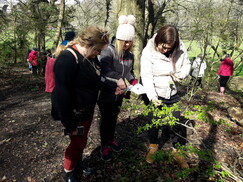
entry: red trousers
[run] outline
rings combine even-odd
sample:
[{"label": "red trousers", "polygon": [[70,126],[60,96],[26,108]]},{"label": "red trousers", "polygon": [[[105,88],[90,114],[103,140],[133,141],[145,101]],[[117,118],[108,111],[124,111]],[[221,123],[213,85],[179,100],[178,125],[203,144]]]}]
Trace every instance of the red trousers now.
[{"label": "red trousers", "polygon": [[90,120],[83,121],[79,123],[79,126],[84,126],[84,135],[79,135],[81,136],[76,135],[74,136],[70,136],[70,143],[65,152],[64,161],[64,168],[67,170],[72,170],[74,167],[76,162],[82,160],[83,151],[87,143],[87,141],[88,137],[87,137],[92,121],[93,118],[88,119]]}]

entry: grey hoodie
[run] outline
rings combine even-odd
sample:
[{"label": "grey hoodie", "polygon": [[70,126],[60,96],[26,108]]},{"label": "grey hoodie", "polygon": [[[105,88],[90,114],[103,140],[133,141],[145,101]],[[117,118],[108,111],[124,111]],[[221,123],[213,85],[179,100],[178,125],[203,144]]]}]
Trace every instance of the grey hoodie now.
[{"label": "grey hoodie", "polygon": [[105,101],[109,102],[111,101],[115,101],[118,99],[122,99],[123,95],[119,96],[114,95],[117,85],[117,81],[121,78],[125,79],[129,82],[130,82],[135,79],[134,72],[133,73],[134,61],[134,56],[131,52],[127,51],[125,51],[123,58],[119,58],[116,53],[114,46],[110,45],[106,48],[106,49],[101,52],[101,54],[99,58],[101,63],[101,74],[105,76],[107,80],[111,80],[106,85],[107,88],[104,90],[110,90],[108,91],[101,91],[99,98],[100,101]]}]

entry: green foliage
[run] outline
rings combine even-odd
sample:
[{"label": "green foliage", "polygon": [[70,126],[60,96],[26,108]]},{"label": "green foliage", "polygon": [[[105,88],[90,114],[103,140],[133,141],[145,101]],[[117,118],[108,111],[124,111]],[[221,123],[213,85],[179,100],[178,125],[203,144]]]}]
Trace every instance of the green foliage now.
[{"label": "green foliage", "polygon": [[187,168],[189,169],[185,169],[181,171],[179,171],[176,173],[176,177],[179,179],[185,179],[191,176],[189,175],[193,173],[191,172],[194,172],[194,169]]},{"label": "green foliage", "polygon": [[153,105],[149,105],[144,107],[143,115],[147,116],[152,114],[153,115],[152,124],[146,124],[144,127],[138,128],[138,133],[140,133],[143,131],[147,130],[152,127],[159,127],[163,125],[167,125],[173,126],[177,123],[179,119],[174,117],[172,113],[178,111],[180,111],[179,106],[179,104],[175,104],[171,107],[168,107],[164,104],[163,103],[160,107],[156,107]]},{"label": "green foliage", "polygon": [[[140,109],[142,116],[148,116],[152,118],[152,123],[148,123],[143,126],[138,128],[137,130],[139,134],[146,131],[152,127],[159,127],[165,125],[169,125],[172,127],[176,124],[180,124],[178,120],[172,116],[172,112],[183,111],[184,117],[190,120],[196,120],[200,122],[205,122],[214,125],[228,124],[224,120],[220,119],[217,121],[211,120],[207,112],[212,112],[217,106],[217,104],[213,102],[208,102],[208,104],[204,106],[194,105],[188,108],[182,107],[180,102],[171,107],[168,107],[164,104],[159,108],[153,105],[146,106],[142,103],[137,102],[132,104],[128,101],[125,105],[126,108],[129,108],[131,114],[137,115]],[[186,169],[176,169],[176,180],[183,180],[190,179],[192,175],[197,174],[198,178],[206,180],[211,177],[212,178],[217,179],[217,181],[222,181],[229,176],[227,171],[222,170],[220,162],[215,160],[212,150],[207,148],[203,148],[198,146],[193,146],[190,142],[184,146],[176,145],[179,150],[179,155],[185,157],[189,155],[197,156],[198,158],[199,165],[192,168]],[[161,149],[151,156],[155,160],[156,164],[160,166],[160,170],[162,170],[166,173],[171,173],[169,166],[174,166],[175,161],[172,152]],[[138,161],[134,160],[131,161],[132,157],[134,159],[133,154],[130,150],[126,154],[126,159],[130,159],[129,162],[138,163]],[[129,169],[130,172],[135,172],[134,163]],[[161,175],[155,173],[152,175],[155,177]],[[128,162],[128,160],[122,160],[124,164]],[[170,181],[170,178],[162,177],[169,181]],[[205,164],[200,166],[200,163]]]},{"label": "green foliage", "polygon": [[12,39],[7,39],[9,40],[6,40],[0,43],[0,50],[1,48],[0,57],[0,64],[1,66],[6,65],[9,63],[11,63],[13,59],[13,53],[12,55],[14,44],[15,46],[16,41]]}]

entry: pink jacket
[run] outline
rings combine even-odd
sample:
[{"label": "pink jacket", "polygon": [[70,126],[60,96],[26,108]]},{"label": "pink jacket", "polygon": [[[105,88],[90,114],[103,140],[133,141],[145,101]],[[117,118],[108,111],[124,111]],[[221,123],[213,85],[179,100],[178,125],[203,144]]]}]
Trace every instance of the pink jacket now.
[{"label": "pink jacket", "polygon": [[46,86],[45,88],[45,92],[51,93],[53,90],[55,86],[54,71],[54,64],[56,59],[54,58],[48,57],[47,60],[45,71],[45,82]]},{"label": "pink jacket", "polygon": [[29,53],[28,59],[31,65],[34,66],[38,66],[38,52],[33,50]]},{"label": "pink jacket", "polygon": [[218,75],[227,76],[232,76],[234,71],[234,66],[233,62],[230,58],[226,58],[222,60],[220,67],[218,71]]}]

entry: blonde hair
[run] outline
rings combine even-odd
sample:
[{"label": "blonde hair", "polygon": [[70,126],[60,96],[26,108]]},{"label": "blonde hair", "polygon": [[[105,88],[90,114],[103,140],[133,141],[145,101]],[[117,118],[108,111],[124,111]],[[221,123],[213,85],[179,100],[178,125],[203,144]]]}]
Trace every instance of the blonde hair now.
[{"label": "blonde hair", "polygon": [[58,46],[55,51],[52,55],[54,56],[52,57],[57,57],[61,52],[67,48],[67,47],[61,44],[59,45]]},{"label": "blonde hair", "polygon": [[[124,40],[120,40],[116,39],[115,45],[115,49],[117,54],[119,58],[123,58],[124,54],[124,50],[123,49],[125,42]],[[127,50],[130,51],[132,50],[132,46]]]},{"label": "blonde hair", "polygon": [[58,46],[54,54],[57,56],[70,45],[78,44],[89,49],[89,51],[102,48],[109,43],[109,35],[107,30],[94,26],[90,26],[83,30],[77,37],[77,38],[72,41],[68,42],[69,43],[65,46],[61,47]]}]

